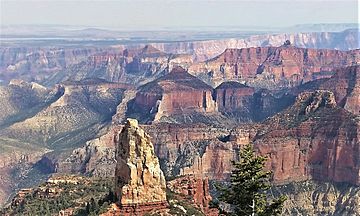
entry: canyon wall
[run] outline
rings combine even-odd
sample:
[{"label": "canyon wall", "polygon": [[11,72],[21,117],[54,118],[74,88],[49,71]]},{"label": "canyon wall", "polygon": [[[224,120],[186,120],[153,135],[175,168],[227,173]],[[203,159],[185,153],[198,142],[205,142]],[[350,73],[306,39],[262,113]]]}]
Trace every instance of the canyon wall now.
[{"label": "canyon wall", "polygon": [[[123,77],[124,70],[146,71],[148,75],[166,70],[170,71],[173,66],[180,64],[187,68],[193,61],[196,62],[204,61],[215,57],[223,52],[227,49],[236,49],[253,47],[280,46],[287,40],[297,47],[309,48],[326,49],[350,50],[359,48],[359,38],[357,29],[352,29],[341,32],[324,32],[281,34],[257,35],[242,39],[224,39],[205,41],[191,41],[167,43],[152,43],[150,48],[146,48],[146,44],[134,44],[128,45],[124,44],[112,46],[106,45],[96,45],[81,48],[52,46],[39,48],[32,47],[28,47],[22,44],[0,48],[0,80],[7,82],[14,78],[37,82],[46,85],[53,85],[65,79],[76,70],[81,70],[78,75],[71,75],[74,77],[80,78],[84,76],[90,76],[99,73],[100,78],[105,78],[110,81],[123,82],[141,82],[134,77]],[[143,48],[148,57],[136,57],[132,54],[141,52]],[[159,52],[176,54],[171,57],[157,56]],[[123,55],[124,50],[130,50]],[[130,63],[125,67],[124,63]],[[124,56],[119,59],[119,55]],[[154,52],[155,47],[158,51]]]},{"label": "canyon wall", "polygon": [[327,49],[350,50],[359,48],[359,38],[358,29],[352,29],[341,32],[319,32],[275,34],[256,35],[241,39],[224,39],[205,41],[184,42],[170,43],[154,43],[153,46],[165,52],[174,53],[184,53],[193,54],[195,61],[204,61],[215,57],[228,48],[232,48],[236,49],[253,47],[280,46],[287,40],[288,40],[294,45],[298,47],[320,49]]},{"label": "canyon wall", "polygon": [[190,73],[200,77],[209,83],[216,86],[225,81],[232,80],[236,80],[258,88],[276,89],[296,86],[306,82],[322,78],[331,77],[334,73],[334,69],[337,68],[355,65],[360,62],[360,50],[345,51],[333,50],[321,50],[298,48],[291,45],[283,45],[279,47],[265,47],[234,49],[227,49],[221,54],[211,59],[201,63],[196,63],[190,66],[189,71]]},{"label": "canyon wall", "polygon": [[324,181],[345,182],[360,185],[359,170],[359,122],[352,114],[341,108],[337,107],[334,94],[328,91],[317,91],[312,93],[301,93],[293,106],[281,113],[274,116],[264,123],[264,127],[260,129],[254,139],[254,143],[260,154],[265,155],[269,157],[267,167],[274,172],[273,182],[284,184],[290,182],[312,179]]}]

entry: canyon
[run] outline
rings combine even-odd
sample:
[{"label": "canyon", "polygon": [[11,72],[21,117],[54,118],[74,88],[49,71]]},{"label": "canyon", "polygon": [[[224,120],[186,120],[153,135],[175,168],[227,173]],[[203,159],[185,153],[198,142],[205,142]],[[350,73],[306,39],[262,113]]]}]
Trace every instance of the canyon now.
[{"label": "canyon", "polygon": [[[58,44],[41,46],[41,48],[23,43],[6,45],[0,48],[0,80],[7,83],[12,79],[21,79],[29,82],[33,81],[48,86],[53,85],[66,78],[71,74],[80,71],[78,77],[89,75],[90,71],[86,72],[88,67],[98,71],[100,78],[105,78],[109,81],[119,81],[124,70],[124,63],[130,59],[123,55],[124,50],[140,50],[147,46],[151,46],[161,52],[176,55],[167,59],[172,62],[168,63],[163,62],[167,58],[135,58],[133,62],[137,64],[141,61],[156,61],[160,64],[155,67],[148,64],[143,65],[132,67],[145,69],[149,73],[154,72],[154,70],[161,71],[168,65],[177,64],[181,62],[184,66],[192,62],[202,62],[216,57],[227,49],[235,49],[255,47],[280,46],[287,40],[297,47],[323,49],[351,50],[358,49],[359,41],[358,34],[356,29],[349,29],[342,32],[318,32],[267,34],[255,35],[241,39],[223,39],[203,41],[196,41],[170,42],[143,44],[144,43],[127,44],[76,46],[63,46]],[[135,77],[131,77],[127,80],[134,82]]]},{"label": "canyon", "polygon": [[[215,181],[227,181],[233,167],[230,161],[236,161],[243,145],[253,143],[257,152],[268,157],[266,168],[273,172],[272,181],[280,193],[288,194],[290,199],[285,206],[285,213],[304,212],[311,214],[321,214],[317,210],[331,214],[358,213],[358,208],[346,209],[344,202],[357,203],[356,196],[360,182],[359,152],[360,76],[360,51],[354,44],[357,39],[351,30],[335,33],[304,33],[255,36],[247,39],[232,39],[228,40],[141,44],[122,46],[81,48],[40,48],[1,48],[0,79],[4,81],[0,86],[0,156],[1,192],[0,203],[5,203],[12,193],[25,185],[30,187],[53,174],[78,174],[95,177],[116,177],[116,183],[120,179],[137,176],[145,183],[138,185],[139,181],[130,181],[129,190],[135,193],[125,193],[117,188],[120,205],[126,206],[137,192],[145,191],[149,194],[159,195],[159,199],[147,198],[142,200],[145,208],[150,206],[164,208],[175,203],[166,203],[166,187],[185,197],[192,196],[191,204],[205,214],[212,214],[208,204],[212,195],[209,187]],[[136,146],[148,146],[150,152],[132,151],[120,165],[119,151],[123,146],[121,131],[138,131]],[[323,186],[320,192],[316,186],[292,196],[287,189],[292,186],[296,189],[306,183]],[[148,180],[158,181],[155,188],[145,186]],[[134,157],[148,158],[140,164]],[[20,183],[14,184],[13,179],[21,175]],[[127,165],[132,174],[123,173]],[[344,195],[348,201],[341,200],[339,193]],[[319,196],[307,199],[312,193]],[[342,44],[335,38],[344,38]],[[302,200],[298,206],[294,206],[297,200]],[[133,206],[129,205],[128,211],[133,211]],[[164,180],[173,179],[166,185]],[[126,118],[138,119],[132,122]],[[332,202],[328,206],[324,202]]]}]

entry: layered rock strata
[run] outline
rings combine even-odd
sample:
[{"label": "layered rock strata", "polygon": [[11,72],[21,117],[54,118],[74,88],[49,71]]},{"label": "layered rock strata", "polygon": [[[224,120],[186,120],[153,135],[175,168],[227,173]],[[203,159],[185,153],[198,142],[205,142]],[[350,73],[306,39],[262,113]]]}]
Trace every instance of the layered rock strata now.
[{"label": "layered rock strata", "polygon": [[134,117],[138,117],[146,121],[146,117],[151,116],[153,120],[159,120],[163,117],[167,117],[173,115],[180,115],[196,113],[200,113],[204,114],[217,112],[216,104],[212,96],[213,90],[211,86],[209,86],[195,77],[189,74],[181,67],[176,67],[168,74],[152,82],[146,84],[140,87],[133,102],[130,107],[133,112]]},{"label": "layered rock strata", "polygon": [[150,136],[145,133],[139,126],[137,120],[132,119],[128,119],[122,131],[116,136],[116,157],[117,161],[115,173],[115,193],[118,198],[120,206],[124,215],[141,214],[152,210],[165,208],[167,207],[166,194],[166,184],[164,175],[160,168],[159,161],[155,154],[153,146],[150,140]]},{"label": "layered rock strata", "polygon": [[191,201],[207,215],[211,215],[213,216],[218,215],[218,210],[210,208],[209,204],[212,200],[209,190],[209,182],[207,178],[200,178],[193,175],[187,175],[175,179],[166,183],[169,189],[177,194],[180,194],[186,197],[191,199]]},{"label": "layered rock strata", "polygon": [[354,115],[337,106],[334,94],[329,91],[314,91],[300,94],[293,106],[265,122],[263,127],[258,132],[254,139],[255,145],[261,154],[269,157],[267,167],[274,172],[273,180],[277,183],[284,183],[312,179],[324,181],[345,182],[357,185],[360,185],[359,146],[359,122]]},{"label": "layered rock strata", "polygon": [[360,61],[360,50],[345,51],[331,50],[322,50],[298,48],[290,45],[284,45],[279,47],[264,47],[237,49],[227,49],[221,54],[214,58],[204,62],[192,65],[189,69],[190,73],[201,77],[213,85],[218,85],[224,81],[231,80],[243,81],[251,86],[276,89],[280,88],[296,86],[309,81],[332,76],[334,73],[334,68],[344,67],[358,64]]}]

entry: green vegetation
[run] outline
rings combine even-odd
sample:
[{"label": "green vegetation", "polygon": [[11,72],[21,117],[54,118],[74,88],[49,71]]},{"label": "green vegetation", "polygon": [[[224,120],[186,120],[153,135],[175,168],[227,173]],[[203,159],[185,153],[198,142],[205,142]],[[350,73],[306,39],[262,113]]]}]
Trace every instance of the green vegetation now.
[{"label": "green vegetation", "polygon": [[219,187],[221,193],[219,200],[231,205],[233,207],[233,211],[224,213],[228,215],[251,215],[262,216],[277,215],[281,214],[284,201],[285,201],[287,197],[281,196],[279,198],[270,200],[266,193],[266,191],[271,187],[269,180],[271,175],[271,171],[264,171],[266,157],[255,155],[252,145],[249,144],[243,148],[240,154],[240,162],[233,162],[235,168],[232,172],[229,187]]},{"label": "green vegetation", "polygon": [[196,208],[192,202],[190,197],[185,197],[182,195],[173,192],[169,190],[167,190],[167,201],[168,199],[170,205],[170,209],[169,214],[174,215],[181,215],[204,216],[204,214],[200,209]]},{"label": "green vegetation", "polygon": [[17,215],[57,215],[61,210],[73,211],[75,215],[98,215],[107,211],[108,208],[111,203],[115,202],[115,198],[113,190],[113,179],[109,178],[104,179],[100,178],[94,179],[85,179],[85,178],[77,184],[71,183],[60,183],[56,184],[50,183],[44,183],[25,195],[24,199],[20,199],[20,201],[16,206],[14,203],[9,207],[3,210],[0,214],[5,214],[5,213]]}]

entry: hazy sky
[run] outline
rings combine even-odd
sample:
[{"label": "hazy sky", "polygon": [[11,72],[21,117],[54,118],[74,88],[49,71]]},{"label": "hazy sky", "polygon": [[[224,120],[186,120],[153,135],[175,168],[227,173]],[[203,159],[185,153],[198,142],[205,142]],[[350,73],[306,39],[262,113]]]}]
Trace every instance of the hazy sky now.
[{"label": "hazy sky", "polygon": [[131,27],[135,28],[148,27],[155,28],[160,27],[225,26],[260,26],[277,27],[288,26],[296,24],[313,23],[353,23],[358,22],[358,5],[357,0],[274,0],[259,0],[251,1],[235,0],[231,1],[219,0],[215,1],[195,0],[191,1],[179,0],[164,0],[142,1],[138,0],[96,1],[43,0],[0,0],[1,12],[1,25],[24,24],[52,24],[81,25],[103,27],[121,27],[126,28]]}]

